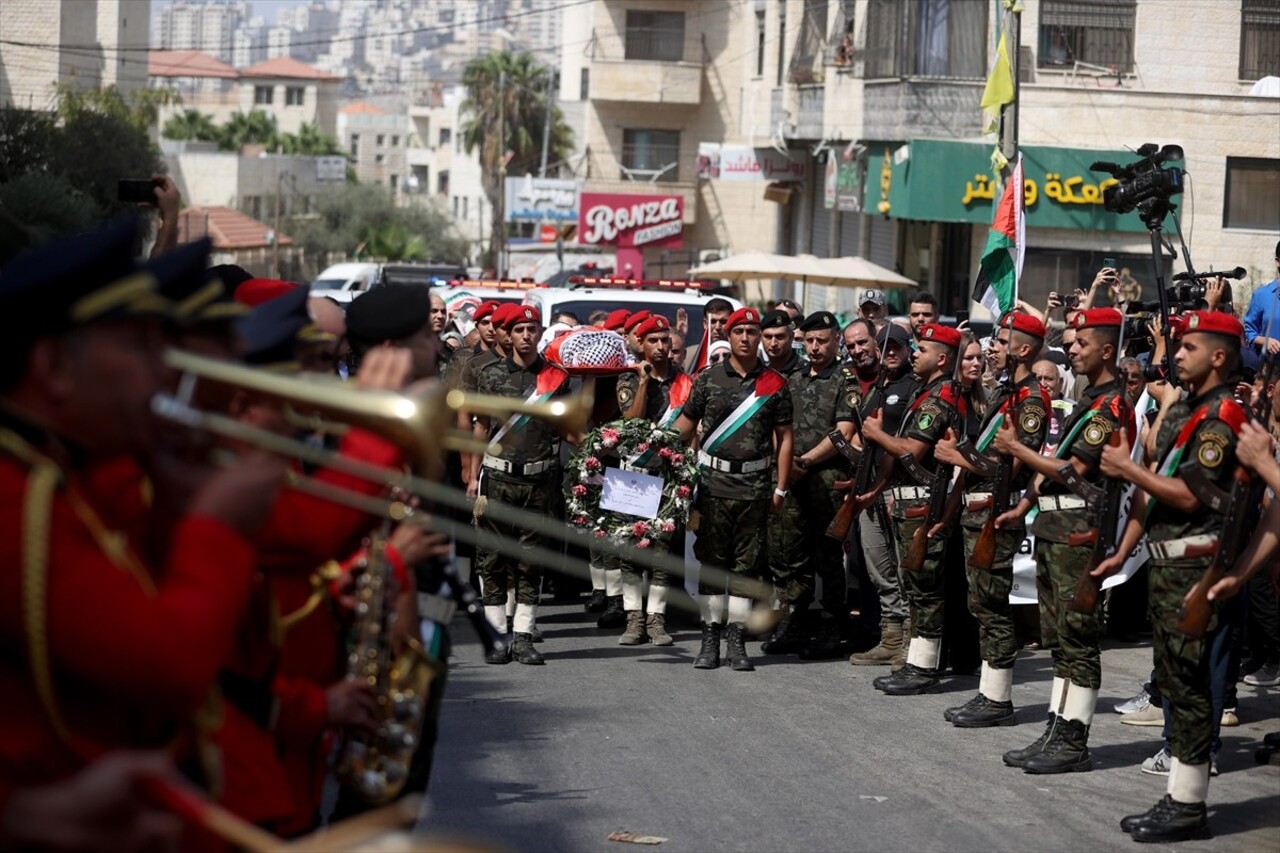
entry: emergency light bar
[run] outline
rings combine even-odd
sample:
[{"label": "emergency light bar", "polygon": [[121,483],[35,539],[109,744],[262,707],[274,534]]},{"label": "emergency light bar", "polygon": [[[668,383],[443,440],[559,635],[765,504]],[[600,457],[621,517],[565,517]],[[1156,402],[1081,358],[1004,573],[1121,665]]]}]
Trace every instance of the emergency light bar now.
[{"label": "emergency light bar", "polygon": [[480,287],[500,289],[528,290],[547,286],[529,279],[519,280],[508,280],[504,279],[494,280],[467,280],[454,279],[448,282],[448,286],[455,287]]},{"label": "emergency light bar", "polygon": [[567,282],[572,287],[615,288],[623,289],[712,290],[717,286],[714,282],[699,280],[638,279],[622,277],[597,277],[571,276]]}]

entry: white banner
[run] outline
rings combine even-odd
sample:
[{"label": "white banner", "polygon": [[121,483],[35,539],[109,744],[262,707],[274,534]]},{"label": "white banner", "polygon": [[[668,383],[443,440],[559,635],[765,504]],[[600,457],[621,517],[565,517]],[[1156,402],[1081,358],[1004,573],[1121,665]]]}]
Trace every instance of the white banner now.
[{"label": "white banner", "polygon": [[771,148],[759,148],[743,145],[727,145],[716,143],[698,143],[697,175],[700,180],[791,182],[804,181],[807,164],[797,154],[783,153]]},{"label": "white banner", "polygon": [[[1034,537],[1028,534],[1014,559],[1013,568],[1013,584],[1009,601],[1014,604],[1035,604],[1038,600],[1036,585],[1036,568],[1034,560]],[[1102,589],[1109,589],[1127,581],[1148,559],[1147,539],[1144,535],[1119,572],[1104,580]],[[1136,434],[1130,437],[1133,461],[1143,464],[1142,436],[1146,426],[1144,414],[1150,406],[1151,400],[1145,389],[1136,406]],[[1136,485],[1131,482],[1124,489],[1115,531],[1119,534],[1123,532],[1132,508]]]}]

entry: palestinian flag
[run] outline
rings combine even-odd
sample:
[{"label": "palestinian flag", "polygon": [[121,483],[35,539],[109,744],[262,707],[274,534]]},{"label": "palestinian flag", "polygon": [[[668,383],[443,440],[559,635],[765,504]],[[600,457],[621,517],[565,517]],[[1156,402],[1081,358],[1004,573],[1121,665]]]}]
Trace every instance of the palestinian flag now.
[{"label": "palestinian flag", "polygon": [[1006,183],[995,212],[991,230],[980,264],[980,269],[972,299],[981,304],[998,317],[1012,309],[1017,302],[1018,282],[1022,271],[1026,245],[1025,224],[1023,160],[1019,152],[1012,174]]},{"label": "palestinian flag", "polygon": [[710,324],[704,314],[703,323],[704,325],[702,338],[700,342],[697,356],[695,357],[693,366],[690,372],[695,376],[708,366],[709,360],[709,350],[711,342],[710,337]]}]

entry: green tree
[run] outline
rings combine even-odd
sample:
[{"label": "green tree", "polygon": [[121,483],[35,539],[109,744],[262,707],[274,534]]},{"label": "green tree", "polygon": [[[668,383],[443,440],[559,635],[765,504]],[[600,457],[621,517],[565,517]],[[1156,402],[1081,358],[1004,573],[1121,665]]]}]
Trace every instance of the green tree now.
[{"label": "green tree", "polygon": [[301,125],[297,134],[280,134],[278,140],[281,151],[285,154],[300,156],[338,156],[345,155],[336,138],[320,131],[317,124],[313,122]]},{"label": "green tree", "polygon": [[220,140],[221,130],[214,123],[211,116],[193,109],[189,109],[170,117],[163,127],[161,134],[166,139],[185,141],[189,140],[210,141],[216,141]]},{"label": "green tree", "polygon": [[451,220],[433,207],[395,208],[390,192],[383,186],[371,184],[346,184],[337,192],[316,197],[316,214],[292,219],[283,228],[311,259],[321,259],[330,254],[350,256],[364,243],[363,255],[389,260],[432,260],[459,264],[466,259],[467,243],[454,229]]},{"label": "green tree", "polygon": [[[573,148],[572,130],[565,122],[560,107],[552,105],[548,112],[548,100],[553,81],[552,72],[529,53],[491,52],[470,62],[463,71],[462,80],[468,96],[461,106],[463,143],[468,154],[479,148],[483,185],[493,215],[491,235],[504,235],[504,224],[499,216],[501,205],[498,200],[502,187],[503,164],[506,157],[505,173],[515,176],[536,173],[540,165],[544,126],[549,116],[548,163],[555,163],[567,157]],[[493,259],[495,244],[490,247],[490,263]]]},{"label": "green tree", "polygon": [[218,141],[221,150],[236,151],[249,144],[259,144],[271,149],[275,148],[280,138],[276,118],[260,110],[253,110],[248,113],[238,111],[232,114],[222,126]]}]

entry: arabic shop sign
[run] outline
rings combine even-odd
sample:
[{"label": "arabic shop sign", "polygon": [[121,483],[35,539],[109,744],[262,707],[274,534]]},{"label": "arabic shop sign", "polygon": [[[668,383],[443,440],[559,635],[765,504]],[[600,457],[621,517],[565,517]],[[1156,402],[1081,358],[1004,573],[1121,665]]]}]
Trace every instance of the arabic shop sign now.
[{"label": "arabic shop sign", "polygon": [[580,190],[579,182],[572,180],[537,178],[528,175],[521,177],[508,177],[505,182],[505,219],[509,222],[521,221],[542,222],[576,222],[578,218],[578,206]]},{"label": "arabic shop sign", "polygon": [[724,181],[760,181],[775,182],[802,181],[805,177],[805,163],[796,153],[782,153],[772,148],[758,148],[742,145],[726,145],[718,143],[700,143],[698,147],[698,180],[718,179]]},{"label": "arabic shop sign", "polygon": [[[885,201],[895,218],[950,222],[966,222],[990,225],[998,192],[991,167],[992,144],[925,140],[915,140],[893,150],[891,180],[882,182],[882,187],[868,187],[868,209],[882,209]],[[1138,232],[1146,231],[1137,214],[1111,214],[1103,208],[1103,190],[1117,182],[1107,174],[1091,172],[1088,165],[1097,160],[1124,162],[1134,159],[1130,152],[1023,145],[1024,167],[1024,197],[1028,227]]]},{"label": "arabic shop sign", "polygon": [[683,197],[679,195],[647,195],[594,193],[584,192],[581,196],[581,213],[578,228],[578,242],[626,247],[678,248],[682,246],[683,224]]}]

